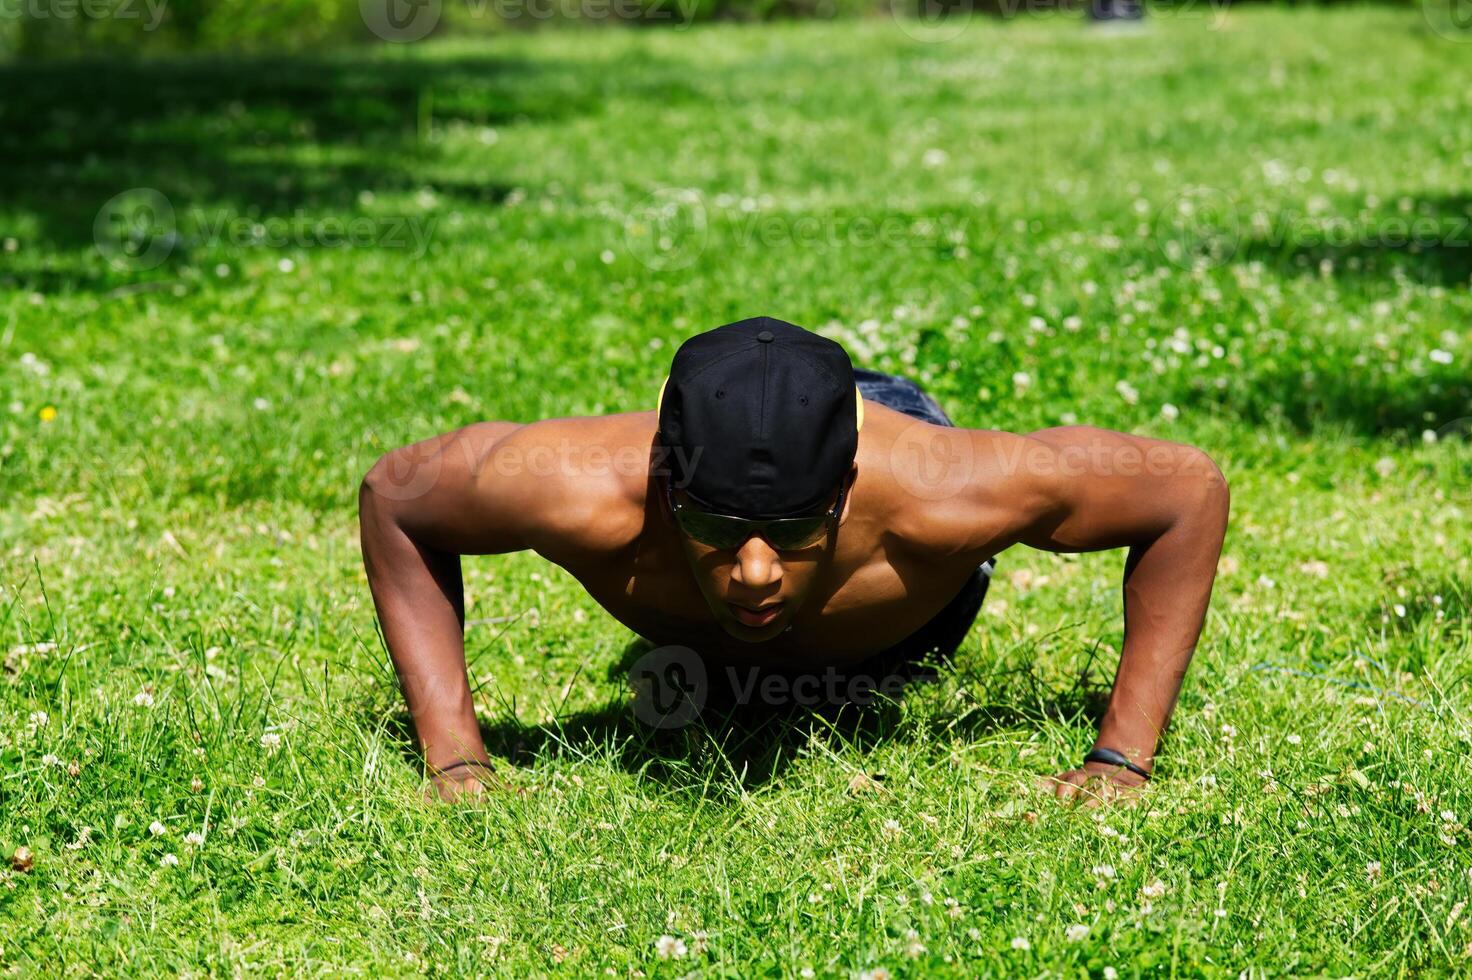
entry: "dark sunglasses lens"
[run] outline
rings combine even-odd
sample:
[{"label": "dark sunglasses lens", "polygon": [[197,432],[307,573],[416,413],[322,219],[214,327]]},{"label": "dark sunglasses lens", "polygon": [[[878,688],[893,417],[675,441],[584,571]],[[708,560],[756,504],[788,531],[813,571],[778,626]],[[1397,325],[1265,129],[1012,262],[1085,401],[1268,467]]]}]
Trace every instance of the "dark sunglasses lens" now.
[{"label": "dark sunglasses lens", "polygon": [[791,550],[809,547],[821,540],[827,527],[827,517],[820,516],[811,518],[797,518],[774,521],[764,530],[764,535],[772,546],[779,550]]},{"label": "dark sunglasses lens", "polygon": [[714,515],[683,508],[678,514],[680,526],[689,537],[699,542],[715,548],[733,548],[743,543],[753,530],[747,521],[722,515]]}]

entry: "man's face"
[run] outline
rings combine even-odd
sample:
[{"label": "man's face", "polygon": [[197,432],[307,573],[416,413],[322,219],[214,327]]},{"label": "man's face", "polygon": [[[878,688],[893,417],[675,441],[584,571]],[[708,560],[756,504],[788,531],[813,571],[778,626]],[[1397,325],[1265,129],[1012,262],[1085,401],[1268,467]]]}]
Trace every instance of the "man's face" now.
[{"label": "man's face", "polygon": [[[755,643],[773,639],[785,630],[808,599],[830,555],[833,536],[831,531],[806,548],[778,551],[761,534],[753,534],[735,548],[714,548],[680,532],[682,545],[698,586],[718,622],[728,634],[743,641]],[[676,499],[681,505],[690,506],[688,499],[677,490]]]}]

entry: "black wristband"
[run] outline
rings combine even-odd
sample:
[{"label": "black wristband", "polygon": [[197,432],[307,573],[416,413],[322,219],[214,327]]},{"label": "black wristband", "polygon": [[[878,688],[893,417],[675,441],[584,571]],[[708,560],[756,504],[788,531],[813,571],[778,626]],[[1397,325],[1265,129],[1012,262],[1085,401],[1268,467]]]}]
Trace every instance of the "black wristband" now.
[{"label": "black wristband", "polygon": [[1112,749],[1104,747],[1095,747],[1084,758],[1084,763],[1097,763],[1121,767],[1146,779],[1150,778],[1152,773],[1130,761],[1124,754]]}]

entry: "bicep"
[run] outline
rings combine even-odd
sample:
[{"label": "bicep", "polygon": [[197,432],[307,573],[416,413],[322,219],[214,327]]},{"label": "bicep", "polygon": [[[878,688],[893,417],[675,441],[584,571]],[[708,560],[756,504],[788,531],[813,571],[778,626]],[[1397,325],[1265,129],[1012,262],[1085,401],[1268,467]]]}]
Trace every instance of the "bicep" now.
[{"label": "bicep", "polygon": [[1057,552],[1093,551],[1129,546],[1158,537],[1180,522],[1215,517],[1217,492],[1226,493],[1220,471],[1206,454],[1190,446],[1089,427],[1069,427],[1038,431],[1022,437],[991,433],[991,457],[1008,461],[1002,479],[1017,504],[1013,512],[1015,540],[1036,548]]}]

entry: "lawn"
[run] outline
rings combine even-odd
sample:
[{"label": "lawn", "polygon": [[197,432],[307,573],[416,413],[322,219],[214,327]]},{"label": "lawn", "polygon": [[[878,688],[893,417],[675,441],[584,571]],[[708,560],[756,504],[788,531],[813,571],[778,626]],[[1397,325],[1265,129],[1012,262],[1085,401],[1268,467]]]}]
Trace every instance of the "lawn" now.
[{"label": "lawn", "polygon": [[[1071,18],[971,22],[948,38],[877,22],[522,34],[290,60],[133,62],[0,68],[0,804],[0,850],[27,849],[0,874],[0,969],[21,974],[817,976],[1391,974],[1472,969],[1469,627],[1472,484],[1472,47],[1434,31],[1417,8],[1210,12],[1157,16],[1142,37],[1096,37]],[[654,733],[632,717],[622,669],[641,649],[558,569],[531,555],[466,560],[469,660],[491,751],[524,793],[470,808],[428,805],[360,564],[354,509],[359,478],[383,450],[469,421],[649,409],[674,347],[689,333],[756,313],[778,315],[841,339],[861,363],[919,377],[962,425],[1024,430],[1077,421],[1189,442],[1210,451],[1232,482],[1233,518],[1210,617],[1151,788],[1136,808],[1067,811],[1034,792],[1033,779],[1079,760],[1120,646],[1119,552],[1070,559],[1008,551],[977,627],[940,682],[861,714]]]}]

